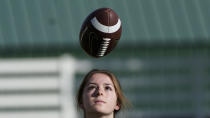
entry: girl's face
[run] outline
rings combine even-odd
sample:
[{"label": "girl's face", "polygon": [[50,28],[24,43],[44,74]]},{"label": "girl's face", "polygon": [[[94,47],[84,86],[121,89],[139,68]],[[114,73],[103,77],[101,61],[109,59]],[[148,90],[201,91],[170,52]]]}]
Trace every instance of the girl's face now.
[{"label": "girl's face", "polygon": [[111,114],[113,114],[114,109],[115,110],[119,110],[119,105],[117,105],[117,97],[113,83],[109,76],[105,74],[101,73],[96,73],[91,76],[84,89],[83,95],[82,98],[83,102],[82,107],[85,111],[85,113],[97,113],[106,115]]}]

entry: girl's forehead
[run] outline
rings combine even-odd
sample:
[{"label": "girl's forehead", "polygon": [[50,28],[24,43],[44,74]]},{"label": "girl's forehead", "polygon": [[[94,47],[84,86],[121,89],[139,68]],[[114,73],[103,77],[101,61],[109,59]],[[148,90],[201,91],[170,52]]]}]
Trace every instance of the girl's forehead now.
[{"label": "girl's forehead", "polygon": [[88,83],[105,83],[113,85],[113,83],[110,77],[107,75],[103,73],[96,73],[92,75],[89,79]]}]

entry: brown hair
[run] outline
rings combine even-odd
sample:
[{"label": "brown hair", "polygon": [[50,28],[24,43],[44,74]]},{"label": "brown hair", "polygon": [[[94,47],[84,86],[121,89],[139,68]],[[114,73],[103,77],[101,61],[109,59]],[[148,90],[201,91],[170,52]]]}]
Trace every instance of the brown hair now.
[{"label": "brown hair", "polygon": [[129,105],[130,105],[129,101],[127,100],[123,94],[120,83],[114,74],[106,70],[102,70],[94,69],[89,72],[87,74],[84,78],[81,84],[77,94],[77,104],[78,108],[81,108],[81,104],[83,104],[82,101],[82,97],[84,89],[87,83],[93,74],[98,73],[102,73],[108,75],[113,83],[116,93],[117,97],[117,103],[120,107],[120,109],[116,111],[115,109],[114,113],[116,113],[122,108],[124,109],[125,108]]}]

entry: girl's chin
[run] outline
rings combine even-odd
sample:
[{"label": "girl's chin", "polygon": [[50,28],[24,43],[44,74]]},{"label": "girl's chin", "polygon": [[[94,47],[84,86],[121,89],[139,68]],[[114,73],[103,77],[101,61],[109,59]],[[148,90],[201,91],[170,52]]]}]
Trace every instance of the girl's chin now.
[{"label": "girl's chin", "polygon": [[94,105],[94,108],[93,106],[92,111],[99,113],[104,113],[105,111],[103,107],[99,105]]}]

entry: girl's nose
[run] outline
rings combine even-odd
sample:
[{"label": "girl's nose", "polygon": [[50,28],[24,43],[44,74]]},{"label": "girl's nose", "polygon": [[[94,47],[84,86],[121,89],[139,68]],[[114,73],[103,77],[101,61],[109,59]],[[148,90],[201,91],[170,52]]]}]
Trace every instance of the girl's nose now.
[{"label": "girl's nose", "polygon": [[96,92],[96,95],[99,96],[103,95],[103,89],[102,91],[99,87]]}]

